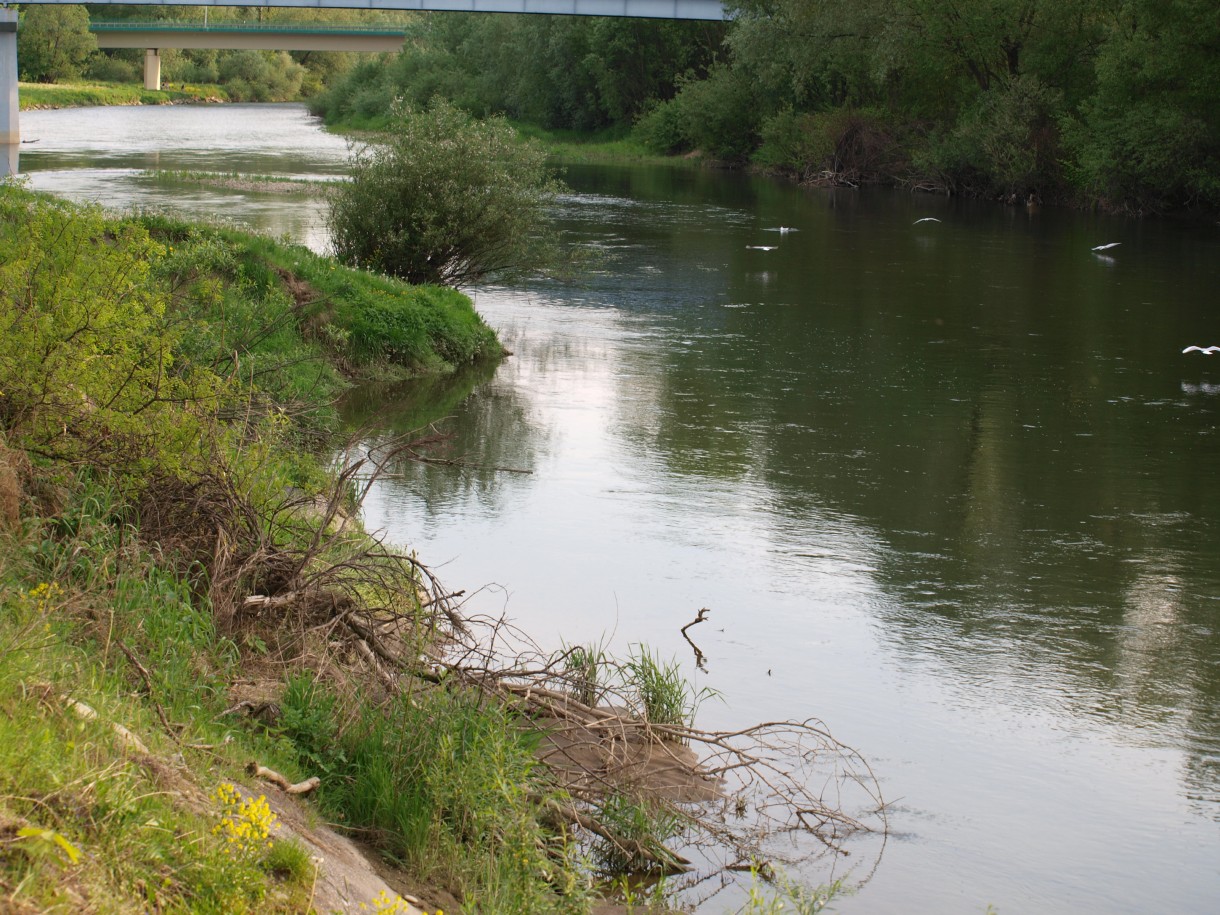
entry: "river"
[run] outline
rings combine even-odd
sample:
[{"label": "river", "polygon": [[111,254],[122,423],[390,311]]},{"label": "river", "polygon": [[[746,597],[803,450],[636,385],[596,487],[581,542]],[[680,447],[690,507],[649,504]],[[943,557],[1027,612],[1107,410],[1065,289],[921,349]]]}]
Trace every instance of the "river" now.
[{"label": "river", "polygon": [[[832,904],[843,913],[1124,913],[1213,911],[1220,894],[1220,362],[1182,348],[1220,343],[1220,230],[1214,224],[1127,220],[880,191],[807,191],[742,175],[682,169],[571,166],[556,218],[567,235],[596,255],[580,281],[472,290],[476,305],[513,353],[491,377],[458,380],[473,392],[444,408],[439,394],[367,392],[350,405],[353,423],[376,413],[389,429],[441,419],[470,467],[408,465],[369,495],[365,522],[416,550],[450,585],[471,590],[468,608],[509,615],[547,645],[603,640],[619,650],[643,642],[682,660],[696,683],[721,692],[701,713],[714,726],[814,715],[868,758],[891,805],[889,840],[859,839],[833,870],[819,858],[804,877],[844,876],[855,891]],[[341,175],[346,148],[292,105],[219,108],[132,108],[23,113],[22,166],[34,186],[115,206],[161,206],[227,218],[324,247],[321,211],[292,199],[148,182],[144,167],[323,176]],[[704,606],[712,612],[691,634],[708,658],[700,672],[678,631]],[[701,911],[723,912],[736,898],[730,890],[703,903]]]}]

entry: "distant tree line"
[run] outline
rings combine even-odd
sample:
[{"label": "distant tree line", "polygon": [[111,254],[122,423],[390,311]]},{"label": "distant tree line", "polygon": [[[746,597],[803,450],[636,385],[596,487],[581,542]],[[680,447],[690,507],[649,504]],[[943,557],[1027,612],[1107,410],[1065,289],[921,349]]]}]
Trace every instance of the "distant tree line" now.
[{"label": "distant tree line", "polygon": [[432,14],[413,19],[404,53],[365,60],[331,78],[313,104],[329,121],[375,127],[398,98],[419,106],[439,97],[479,115],[499,113],[549,129],[629,131],[654,150],[675,153],[694,151],[731,164],[751,164],[811,183],[850,185],[884,183],[1011,200],[1069,201],[1136,213],[1220,208],[1220,4],[1213,0],[730,0],[734,18],[728,24],[572,17]]},{"label": "distant tree line", "polygon": [[[134,83],[143,81],[143,49],[98,49],[96,39],[88,30],[91,20],[106,21],[202,21],[204,7],[121,5],[30,5],[23,7],[18,34],[20,79],[32,82],[60,82],[86,79],[102,82]],[[161,70],[163,84],[221,85],[233,101],[290,101],[319,93],[327,82],[350,67],[362,55],[344,52],[300,52],[204,49],[162,49]],[[412,14],[343,10],[208,7],[208,20],[212,25],[227,22],[288,20],[293,22],[337,20],[370,23],[384,21],[401,22]]]}]

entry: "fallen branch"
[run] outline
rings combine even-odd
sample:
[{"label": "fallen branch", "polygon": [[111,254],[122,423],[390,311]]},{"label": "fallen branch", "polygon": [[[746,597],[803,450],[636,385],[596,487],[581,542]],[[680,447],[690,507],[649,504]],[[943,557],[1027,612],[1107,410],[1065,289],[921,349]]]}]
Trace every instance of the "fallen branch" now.
[{"label": "fallen branch", "polygon": [[[110,722],[111,728],[127,748],[143,755],[149,754],[149,750],[135,734],[122,725],[116,722]],[[88,705],[65,695],[60,697],[67,708],[75,713],[78,717],[88,720],[95,720],[99,718],[98,713]]]},{"label": "fallen branch", "polygon": [[176,743],[180,741],[177,733],[170,723],[162,706],[154,695],[153,686],[150,674],[128,646],[120,639],[116,639],[116,644],[135,668],[144,682],[148,697],[153,704],[160,720],[166,732]]},{"label": "fallen branch", "polygon": [[545,798],[535,792],[530,792],[529,799],[541,807],[547,816],[562,823],[578,826],[607,840],[629,858],[644,860],[662,869],[667,873],[685,873],[691,869],[691,861],[660,844],[650,847],[636,840],[623,836],[612,830],[599,820],[553,798]]},{"label": "fallen branch", "polygon": [[253,776],[270,782],[281,788],[285,793],[293,795],[304,795],[312,792],[320,787],[321,782],[318,777],[314,776],[295,784],[276,771],[265,767],[252,760],[246,767],[247,773]]}]

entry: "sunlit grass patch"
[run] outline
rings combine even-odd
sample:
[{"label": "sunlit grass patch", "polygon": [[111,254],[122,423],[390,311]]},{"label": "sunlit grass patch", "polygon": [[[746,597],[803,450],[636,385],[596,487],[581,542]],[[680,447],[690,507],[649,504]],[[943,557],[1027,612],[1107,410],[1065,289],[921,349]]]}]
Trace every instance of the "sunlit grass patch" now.
[{"label": "sunlit grass patch", "polygon": [[167,104],[177,102],[211,102],[228,100],[228,92],[222,87],[214,84],[204,85],[179,84],[177,88],[166,85],[162,90],[148,90],[138,83],[80,82],[49,83],[19,83],[20,109],[84,107],[89,106]]}]

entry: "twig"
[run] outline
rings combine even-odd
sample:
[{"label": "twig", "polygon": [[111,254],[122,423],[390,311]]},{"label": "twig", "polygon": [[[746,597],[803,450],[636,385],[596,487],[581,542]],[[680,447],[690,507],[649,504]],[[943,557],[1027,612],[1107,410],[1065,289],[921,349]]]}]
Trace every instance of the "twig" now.
[{"label": "twig", "polygon": [[165,730],[176,743],[180,741],[178,734],[169,721],[163,707],[156,699],[150,674],[131,649],[120,639],[116,639],[115,643],[135,668],[144,682],[149,700],[151,701]]},{"label": "twig", "polygon": [[691,640],[687,633],[688,629],[704,621],[710,612],[709,608],[701,608],[698,612],[697,617],[691,622],[680,628],[680,631],[685,640],[690,644],[695,654],[696,667],[703,672],[707,672],[705,656],[698,646]]},{"label": "twig", "polygon": [[551,816],[561,821],[576,825],[609,841],[627,856],[645,860],[664,869],[667,873],[683,873],[692,869],[690,860],[661,845],[651,848],[638,841],[616,833],[599,820],[580,811],[573,806],[559,802],[553,798],[545,798],[536,792],[529,792],[529,799],[539,805]]}]

